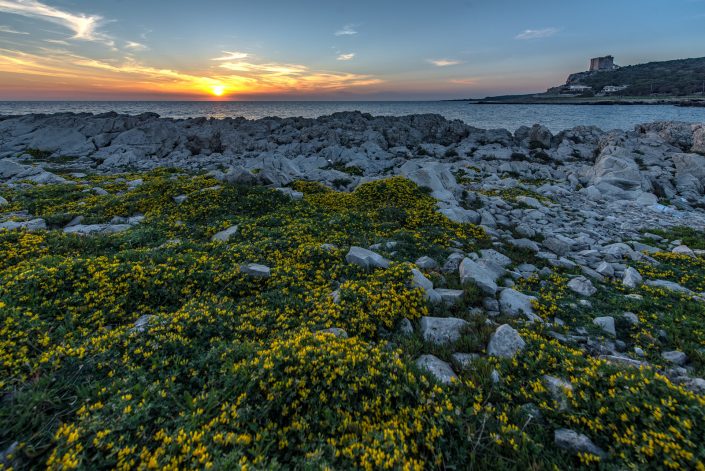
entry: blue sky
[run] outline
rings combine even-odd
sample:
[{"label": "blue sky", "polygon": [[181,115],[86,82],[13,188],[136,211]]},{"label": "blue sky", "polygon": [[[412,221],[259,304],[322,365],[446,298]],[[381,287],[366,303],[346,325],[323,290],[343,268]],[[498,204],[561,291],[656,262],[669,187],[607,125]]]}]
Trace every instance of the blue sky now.
[{"label": "blue sky", "polygon": [[194,1],[104,0],[78,1],[0,0],[0,99],[442,99],[540,91],[564,81],[567,74],[586,69],[590,57],[612,53],[620,65],[705,55],[705,0],[593,1],[589,2],[500,0],[372,1]]}]

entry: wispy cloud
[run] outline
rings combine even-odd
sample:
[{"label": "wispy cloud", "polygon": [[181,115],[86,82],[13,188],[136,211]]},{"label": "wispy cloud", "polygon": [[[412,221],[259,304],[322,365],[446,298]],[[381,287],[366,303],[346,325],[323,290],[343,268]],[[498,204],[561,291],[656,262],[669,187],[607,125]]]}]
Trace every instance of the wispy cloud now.
[{"label": "wispy cloud", "polygon": [[247,53],[235,51],[221,51],[225,55],[210,59],[216,61],[228,61],[239,60],[247,58],[250,55]]},{"label": "wispy cloud", "polygon": [[23,35],[27,35],[30,34],[26,32],[18,31],[8,26],[2,25],[0,25],[0,33],[17,34]]},{"label": "wispy cloud", "polygon": [[103,17],[96,15],[74,14],[52,6],[47,5],[36,0],[0,0],[0,12],[15,14],[46,21],[58,24],[72,31],[74,34],[73,38],[92,41],[108,41],[107,37],[96,30],[103,22]]},{"label": "wispy cloud", "polygon": [[44,41],[52,44],[56,44],[66,46],[70,45],[69,44],[67,41],[55,39],[45,39]]},{"label": "wispy cloud", "polygon": [[222,61],[209,71],[197,71],[167,69],[153,66],[128,56],[121,59],[95,59],[64,50],[55,50],[33,54],[23,51],[0,48],[0,72],[25,76],[41,77],[46,85],[52,84],[64,90],[68,82],[72,85],[70,91],[79,94],[95,92],[100,93],[106,90],[117,93],[147,93],[198,96],[211,95],[214,87],[222,87],[228,95],[245,96],[319,93],[323,91],[334,91],[371,86],[383,82],[374,76],[313,69],[303,65],[260,61],[255,57],[229,61]]},{"label": "wispy cloud", "polygon": [[456,65],[461,64],[461,61],[450,59],[429,59],[428,62],[436,66],[440,67],[444,67]]},{"label": "wispy cloud", "polygon": [[469,78],[465,78],[463,79],[452,79],[451,78],[450,83],[461,85],[473,85],[477,84],[477,80],[475,79]]},{"label": "wispy cloud", "polygon": [[339,54],[336,59],[339,61],[348,61],[352,60],[355,56],[355,53],[346,53],[342,54]]},{"label": "wispy cloud", "polygon": [[553,36],[559,32],[559,28],[549,27],[550,28],[536,29],[527,29],[515,36],[515,39],[522,40],[528,40],[546,38]]},{"label": "wispy cloud", "polygon": [[147,46],[141,43],[133,41],[127,41],[125,44],[125,48],[134,51],[143,51],[148,49]]},{"label": "wispy cloud", "polygon": [[355,35],[359,33],[356,29],[356,25],[352,24],[347,24],[333,34],[335,34],[335,36],[346,36]]}]

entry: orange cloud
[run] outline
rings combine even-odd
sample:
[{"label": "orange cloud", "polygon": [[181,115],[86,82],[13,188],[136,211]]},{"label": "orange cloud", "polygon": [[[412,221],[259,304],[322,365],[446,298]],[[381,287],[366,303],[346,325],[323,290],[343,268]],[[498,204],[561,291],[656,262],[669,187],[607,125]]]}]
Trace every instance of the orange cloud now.
[{"label": "orange cloud", "polygon": [[[77,92],[98,92],[105,93],[121,91],[197,96],[210,96],[216,89],[223,92],[225,96],[241,96],[265,94],[280,94],[338,90],[354,87],[364,87],[381,83],[381,80],[368,75],[312,70],[303,65],[266,62],[259,63],[252,60],[221,61],[216,68],[208,68],[203,71],[181,71],[147,65],[128,56],[120,60],[100,60],[79,55],[63,50],[47,50],[41,54],[37,54],[7,49],[0,49],[0,71],[18,77],[12,88],[22,88],[22,76],[33,76],[42,77],[43,85],[55,83],[64,91],[68,85]],[[246,59],[248,55],[241,53],[228,53],[223,57]]]}]

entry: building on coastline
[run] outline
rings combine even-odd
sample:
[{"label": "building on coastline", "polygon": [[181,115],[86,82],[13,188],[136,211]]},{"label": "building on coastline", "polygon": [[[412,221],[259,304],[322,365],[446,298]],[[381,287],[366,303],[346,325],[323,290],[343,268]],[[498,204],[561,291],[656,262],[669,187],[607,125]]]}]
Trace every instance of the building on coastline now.
[{"label": "building on coastline", "polygon": [[613,70],[619,67],[614,64],[614,57],[608,54],[607,56],[591,58],[590,63],[590,72],[598,71]]}]

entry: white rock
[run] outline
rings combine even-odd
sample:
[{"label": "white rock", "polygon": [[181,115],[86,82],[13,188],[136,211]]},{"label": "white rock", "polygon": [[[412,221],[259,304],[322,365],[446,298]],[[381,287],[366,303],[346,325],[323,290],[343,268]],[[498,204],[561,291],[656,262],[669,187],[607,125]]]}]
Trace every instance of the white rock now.
[{"label": "white rock", "polygon": [[533,296],[527,295],[510,288],[502,290],[499,297],[499,307],[502,314],[513,317],[524,316],[531,320],[541,320],[535,313],[532,304],[537,299]]}]

